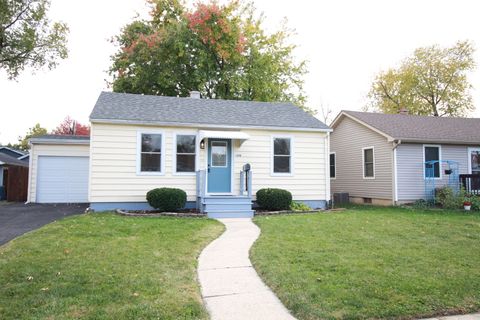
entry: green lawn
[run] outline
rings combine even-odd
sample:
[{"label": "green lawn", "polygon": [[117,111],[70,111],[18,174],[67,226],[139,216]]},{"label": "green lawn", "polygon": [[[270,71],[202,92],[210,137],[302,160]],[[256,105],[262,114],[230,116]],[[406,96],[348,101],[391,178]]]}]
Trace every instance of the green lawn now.
[{"label": "green lawn", "polygon": [[206,219],[144,218],[131,218],[108,214],[89,214],[68,218],[51,224],[0,247],[0,319],[204,319],[209,317],[203,306],[196,278],[196,259],[203,247],[220,234],[224,228],[220,223]]},{"label": "green lawn", "polygon": [[480,215],[460,212],[420,211],[398,208],[354,207],[343,212],[288,216],[262,217],[254,218],[263,232],[251,251],[251,257],[256,270],[298,319],[355,319],[378,318],[413,318],[448,313],[466,313],[480,310]]}]

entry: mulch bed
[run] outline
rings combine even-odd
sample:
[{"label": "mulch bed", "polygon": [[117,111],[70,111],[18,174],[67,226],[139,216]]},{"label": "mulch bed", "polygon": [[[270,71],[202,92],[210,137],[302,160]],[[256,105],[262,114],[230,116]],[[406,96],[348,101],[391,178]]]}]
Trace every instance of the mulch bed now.
[{"label": "mulch bed", "polygon": [[201,213],[194,209],[190,210],[185,210],[177,212],[161,212],[157,210],[124,210],[116,209],[116,213],[121,215],[133,217],[179,217],[198,218],[202,218],[206,217],[206,214]]}]

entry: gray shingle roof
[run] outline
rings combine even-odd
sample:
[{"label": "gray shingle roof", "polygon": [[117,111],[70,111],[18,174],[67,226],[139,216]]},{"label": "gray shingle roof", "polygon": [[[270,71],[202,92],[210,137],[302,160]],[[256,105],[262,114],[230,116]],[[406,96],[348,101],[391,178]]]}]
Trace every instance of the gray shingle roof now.
[{"label": "gray shingle roof", "polygon": [[309,114],[292,104],[280,102],[276,103],[232,100],[184,98],[108,92],[102,92],[99,97],[90,116],[91,121],[111,120],[116,121],[168,124],[190,124],[224,126],[284,127],[319,129],[328,129],[330,128]]},{"label": "gray shingle roof", "polygon": [[29,166],[28,162],[23,161],[11,156],[4,154],[0,153],[0,163],[3,163],[7,165],[13,165],[18,166],[27,167]]},{"label": "gray shingle roof", "polygon": [[392,137],[392,138],[407,141],[455,143],[466,144],[480,144],[480,118],[463,118],[443,117],[423,116],[396,114],[390,114],[350,111],[343,111],[346,113]]}]

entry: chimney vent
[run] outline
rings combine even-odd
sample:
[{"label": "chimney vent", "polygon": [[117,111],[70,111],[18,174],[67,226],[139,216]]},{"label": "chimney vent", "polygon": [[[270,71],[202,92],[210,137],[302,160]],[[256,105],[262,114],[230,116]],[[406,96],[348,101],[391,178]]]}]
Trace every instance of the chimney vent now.
[{"label": "chimney vent", "polygon": [[200,93],[199,91],[190,91],[190,98],[199,99],[201,98]]},{"label": "chimney vent", "polygon": [[404,115],[408,115],[409,113],[408,109],[403,107],[401,107],[398,112],[399,114]]}]

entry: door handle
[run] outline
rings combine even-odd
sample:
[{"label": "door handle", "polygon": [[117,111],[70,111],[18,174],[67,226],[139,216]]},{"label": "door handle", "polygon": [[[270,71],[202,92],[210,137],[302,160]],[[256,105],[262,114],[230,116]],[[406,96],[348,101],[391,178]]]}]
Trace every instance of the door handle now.
[{"label": "door handle", "polygon": [[210,164],[208,164],[207,172],[210,173]]}]

